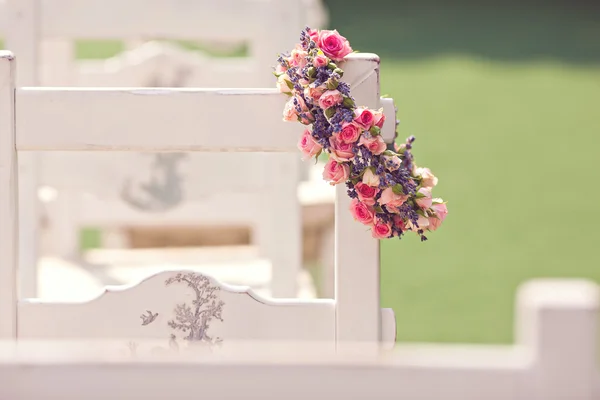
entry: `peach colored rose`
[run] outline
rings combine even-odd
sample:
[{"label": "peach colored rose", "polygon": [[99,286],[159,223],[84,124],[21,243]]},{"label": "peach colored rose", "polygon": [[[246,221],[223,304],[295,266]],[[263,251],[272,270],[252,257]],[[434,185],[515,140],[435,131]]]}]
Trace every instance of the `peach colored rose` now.
[{"label": "peach colored rose", "polygon": [[429,219],[426,217],[419,215],[419,217],[417,221],[418,227],[415,225],[409,220],[407,223],[408,228],[413,231],[416,232],[419,230],[426,230],[429,226]]},{"label": "peach colored rose", "polygon": [[298,147],[303,155],[302,159],[305,160],[313,157],[319,153],[322,149],[322,146],[318,143],[316,141],[312,136],[311,132],[307,129],[306,129],[300,139],[298,143]]},{"label": "peach colored rose", "polygon": [[373,113],[374,115],[374,125],[380,128],[381,129],[382,128],[385,121],[385,115],[384,115],[382,110],[381,109]]},{"label": "peach colored rose", "polygon": [[354,121],[360,126],[364,128],[365,130],[369,130],[373,125],[374,121],[374,116],[372,111],[367,108],[362,107],[355,110],[355,117]]},{"label": "peach colored rose", "polygon": [[395,171],[399,169],[401,165],[401,160],[399,157],[395,156],[384,156],[384,164],[386,168],[390,171]]},{"label": "peach colored rose", "polygon": [[362,182],[367,185],[370,186],[375,187],[379,187],[380,183],[380,179],[378,175],[374,174],[371,168],[367,168],[364,173],[363,176]]},{"label": "peach colored rose", "polygon": [[284,108],[283,115],[283,120],[289,122],[297,121],[298,119],[298,115],[295,106],[294,102],[294,98],[290,98],[286,103]]},{"label": "peach colored rose", "polygon": [[308,53],[300,47],[299,49],[298,47],[291,51],[289,63],[293,66],[295,67],[302,68],[308,64],[308,60],[307,59]]},{"label": "peach colored rose", "polygon": [[373,137],[368,137],[362,136],[360,139],[359,144],[364,146],[368,148],[373,154],[378,155],[382,153],[386,150],[386,145],[381,135]]},{"label": "peach colored rose", "polygon": [[358,139],[363,130],[357,125],[353,123],[348,123],[346,122],[342,124],[342,130],[337,133],[338,138],[341,142],[346,143],[355,143]]},{"label": "peach colored rose", "polygon": [[317,42],[318,47],[322,50],[325,55],[336,61],[340,61],[347,55],[353,51],[347,39],[339,34],[336,30],[322,30],[319,34]]},{"label": "peach colored rose", "polygon": [[326,66],[329,62],[329,60],[326,56],[322,55],[318,54],[320,55],[315,56],[313,60],[313,65],[317,68]]},{"label": "peach colored rose", "polygon": [[423,209],[427,209],[431,207],[432,205],[431,189],[423,187],[418,190],[417,194],[421,194],[425,197],[416,197],[415,201],[419,207]]},{"label": "peach colored rose", "polygon": [[292,82],[287,74],[283,74],[278,77],[277,82],[277,89],[278,89],[280,93],[291,93],[291,89],[288,86],[287,82]]},{"label": "peach colored rose", "polygon": [[324,110],[332,107],[342,103],[343,99],[343,95],[337,90],[328,90],[320,96],[319,101],[319,106]]},{"label": "peach colored rose", "polygon": [[328,181],[332,186],[346,181],[349,177],[350,169],[348,165],[344,163],[339,163],[333,159],[329,159],[329,160],[325,166],[323,173],[324,180]]},{"label": "peach colored rose", "polygon": [[434,231],[439,228],[446,217],[448,212],[447,207],[445,203],[437,203],[443,201],[440,199],[433,199],[437,202],[430,207],[435,213],[435,215],[429,217],[429,230]]},{"label": "peach colored rose", "polygon": [[372,235],[373,237],[379,239],[389,238],[392,232],[390,223],[387,223],[381,220],[376,218],[372,227]]},{"label": "peach colored rose", "polygon": [[335,160],[339,162],[345,162],[353,159],[355,155],[353,149],[353,143],[346,143],[342,142],[335,136],[331,136],[329,140],[330,144],[330,156]]},{"label": "peach colored rose", "polygon": [[382,205],[385,205],[387,210],[394,213],[398,212],[397,208],[401,206],[409,197],[408,195],[394,193],[392,187],[387,187],[389,188],[384,189],[379,199],[379,203]]},{"label": "peach colored rose", "polygon": [[321,96],[326,90],[327,89],[322,86],[316,87],[312,87],[310,86],[304,89],[304,96],[313,100],[313,102],[318,102],[318,101]]},{"label": "peach colored rose", "polygon": [[363,203],[362,203],[357,199],[352,199],[350,205],[350,209],[351,213],[356,221],[363,223],[361,224],[369,225],[373,223],[374,214],[373,210]]},{"label": "peach colored rose", "polygon": [[359,200],[365,204],[369,206],[375,206],[375,196],[379,193],[379,189],[365,184],[359,181],[354,187],[357,193]]},{"label": "peach colored rose", "polygon": [[431,188],[437,185],[438,181],[438,178],[434,176],[431,172],[429,168],[417,168],[415,172],[416,172],[416,175],[421,177],[422,178],[422,182],[421,183],[423,187],[426,187]]}]

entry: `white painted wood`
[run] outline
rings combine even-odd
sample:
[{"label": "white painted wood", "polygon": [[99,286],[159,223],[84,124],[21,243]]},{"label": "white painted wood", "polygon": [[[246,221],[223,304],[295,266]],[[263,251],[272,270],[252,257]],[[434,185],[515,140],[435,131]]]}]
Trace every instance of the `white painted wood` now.
[{"label": "white painted wood", "polygon": [[[336,216],[343,223],[336,226],[336,273],[336,300],[290,301],[267,301],[251,295],[252,299],[241,300],[248,291],[227,287],[197,273],[183,272],[166,272],[145,280],[140,284],[86,303],[46,303],[33,300],[21,301],[18,306],[18,334],[20,338],[95,337],[169,337],[161,317],[157,330],[147,328],[157,315],[164,316],[175,307],[179,323],[189,322],[196,333],[191,339],[196,342],[213,342],[213,338],[204,335],[212,324],[222,319],[226,305],[230,303],[231,321],[215,329],[215,333],[235,339],[313,340],[337,342],[361,342],[378,348],[381,338],[389,342],[395,334],[395,322],[389,310],[382,319],[379,305],[378,257],[377,244],[347,220],[348,210]],[[298,127],[266,116],[281,110],[281,94],[253,89],[207,90],[182,90],[112,89],[11,88],[8,105],[1,110],[0,118],[16,124],[16,150],[111,150],[132,151],[142,149],[159,152],[172,150],[217,151],[298,151],[291,144],[298,139],[280,139],[287,126]],[[214,120],[227,120],[221,110],[244,109],[240,113],[245,125],[229,124],[233,132],[242,132],[243,128],[264,132],[257,136],[221,135],[219,140],[202,133],[196,136],[189,129],[182,134],[170,134],[171,140],[164,140],[162,127],[146,125],[149,119],[160,125],[191,110],[194,104],[199,110],[190,124],[216,131],[219,126]],[[346,64],[348,81],[357,83],[353,85],[358,103],[376,108],[379,102],[377,65],[379,60],[372,54],[362,54],[351,57]],[[279,239],[295,238],[285,230],[285,225],[298,223],[290,219],[274,218],[268,222],[283,233]],[[286,175],[297,176],[294,162],[288,170],[276,171],[275,181],[283,180]],[[130,321],[136,308],[150,309],[146,318],[137,315],[144,323]],[[17,266],[8,249],[4,249],[7,261],[2,267],[15,271]],[[6,227],[7,243],[16,241],[16,230]],[[366,307],[351,298],[349,288],[359,294]],[[281,241],[285,253],[297,245]],[[171,290],[173,276],[178,276],[178,290]],[[123,108],[129,110],[127,122],[122,122]],[[16,195],[14,187],[6,192],[6,196]],[[211,313],[198,308],[203,304],[208,305]],[[385,321],[385,334],[381,335],[381,320]],[[170,288],[162,294],[157,294],[164,285]],[[15,219],[14,210],[8,209],[7,214]],[[131,135],[137,128],[145,134]],[[349,317],[354,303],[354,321]],[[179,327],[173,322],[169,327],[176,331]],[[12,132],[6,129],[4,136],[8,139]],[[374,327],[365,328],[363,324],[378,324]],[[124,141],[122,137],[128,134],[132,137]],[[338,193],[337,205],[343,202]],[[242,146],[236,141],[235,137],[242,139]],[[350,272],[358,274],[360,278],[350,276]],[[219,289],[222,297],[214,295]],[[7,70],[4,77],[10,78]],[[43,130],[44,125],[51,134]]]},{"label": "white painted wood", "polygon": [[[274,56],[282,49],[290,48],[296,40],[305,16],[301,1],[287,2],[241,0],[230,0],[217,4],[211,1],[185,2],[175,5],[166,1],[122,2],[114,1],[114,5],[103,2],[78,2],[33,0],[28,9],[21,8],[19,15],[25,16],[26,21],[18,26],[21,31],[29,31],[21,38],[27,39],[29,48],[42,46],[42,64],[30,63],[29,68],[35,68],[44,85],[133,86],[173,86],[188,85],[207,87],[207,82],[224,87],[251,87],[272,86],[273,78],[270,71]],[[173,52],[153,51],[129,52],[123,57],[102,62],[94,61],[74,64],[72,54],[73,46],[70,40],[81,37],[103,39],[110,38],[127,39],[145,37],[158,37],[184,39],[219,39],[242,40],[250,44],[251,58],[212,62],[203,57],[196,57],[196,65],[188,63],[191,55],[171,45]],[[54,235],[65,238],[65,243],[55,250],[70,256],[70,249],[77,246],[77,218],[59,215],[50,221],[50,226],[63,226],[63,231]],[[299,250],[284,253],[281,247],[269,245],[272,250],[274,259],[285,260],[283,264],[292,266],[300,262],[291,259]],[[273,207],[265,202],[262,207],[254,212],[255,221],[267,221],[266,210]],[[256,155],[243,155],[235,159],[250,164],[258,162]],[[20,270],[29,275],[28,282],[35,282],[34,266]],[[28,237],[35,237],[35,222],[22,219],[32,233]],[[285,213],[291,213],[298,208],[297,201],[289,200],[284,203],[291,205]],[[23,188],[36,186],[33,178],[21,181]],[[285,158],[286,165],[292,162],[294,156],[266,156],[261,158]],[[28,210],[36,205],[22,204],[23,215],[34,215]],[[20,42],[8,40],[10,47],[20,52]],[[66,220],[73,220],[72,234],[63,235],[68,228]],[[98,209],[109,215],[116,201],[107,207]],[[109,17],[110,28],[96,22]],[[296,182],[289,179],[279,183],[292,187]],[[296,293],[277,290],[291,298]],[[27,292],[32,297],[35,293],[35,288]],[[241,12],[231,14],[232,8]],[[182,73],[185,79],[180,83]]]},{"label": "white painted wood", "polygon": [[[356,342],[377,343],[381,338],[381,330],[380,301],[379,241],[373,238],[370,231],[354,220],[349,210],[350,202],[345,185],[340,185],[336,188],[335,239],[335,288],[336,310],[336,341],[341,342]],[[340,66],[344,71],[344,77],[349,77],[352,93],[357,105],[377,109],[380,103],[379,84],[379,59],[375,54],[362,53],[360,58],[363,62],[345,62]]]},{"label": "white painted wood", "polygon": [[[259,13],[275,3],[260,0],[240,2],[235,0],[209,1],[137,0],[130,0],[126,2],[113,2],[111,8],[103,1],[55,0],[40,0],[44,18],[42,28],[42,36],[47,37],[81,38],[81,34],[85,32],[87,39],[104,39],[109,38],[118,39],[138,37],[176,37],[183,39],[211,38],[225,40],[247,39],[255,27],[253,21]],[[246,18],[229,18],[234,10]],[[180,12],[181,8],[185,9],[185,13]]]},{"label": "white painted wood", "polygon": [[584,280],[538,279],[522,286],[519,291],[516,311],[518,320],[516,332],[516,337],[519,342],[527,345],[534,354],[536,369],[531,378],[534,392],[540,394],[535,399],[591,399],[598,395],[596,386],[598,382],[597,359],[598,318],[600,291],[596,283]]},{"label": "white painted wood", "polygon": [[[124,346],[129,340],[148,339],[164,339],[164,346],[168,345],[170,334],[175,335],[178,343],[183,348],[187,342],[184,338],[191,332],[169,327],[170,320],[201,330],[201,317],[197,323],[191,315],[184,323],[176,318],[184,318],[184,311],[177,311],[177,307],[190,307],[191,313],[195,312],[195,300],[208,301],[199,309],[202,316],[207,315],[206,337],[197,336],[190,340],[208,343],[222,337],[224,346],[228,340],[301,340],[334,341],[334,320],[335,304],[332,300],[292,301],[265,300],[255,295],[251,289],[228,286],[194,272],[181,271],[156,274],[130,289],[109,289],[100,297],[87,303],[46,303],[34,300],[27,300],[19,303],[18,333],[20,339],[110,338],[123,339]],[[144,325],[140,316],[146,314],[148,309],[153,315],[158,314],[152,322]],[[217,304],[222,301],[221,311],[213,317],[211,305],[214,300]],[[186,282],[166,284],[169,279],[181,275]],[[198,293],[186,283],[194,279],[199,280]],[[215,299],[206,297],[214,290]]]},{"label": "white painted wood", "polygon": [[[38,184],[39,160],[35,153],[19,155],[19,172],[20,176],[19,193],[20,206],[19,211],[19,222],[20,242],[19,259],[20,289],[26,296],[34,296],[37,290],[35,268],[39,251],[39,238],[37,234],[40,217],[38,198]],[[6,0],[5,6],[7,27],[5,35],[6,42],[11,48],[18,49],[19,59],[16,77],[18,86],[39,84],[36,67],[39,63],[39,54],[38,39],[39,35],[38,24],[40,16],[37,4],[38,0]]]},{"label": "white painted wood", "polygon": [[[201,352],[189,347],[184,351],[147,351],[155,346],[166,350],[162,340],[139,339],[136,346],[128,347],[121,339],[85,341],[62,340],[58,342],[23,341],[0,344],[0,398],[30,400],[131,398],[158,399],[167,398],[188,399],[197,398],[199,391],[212,399],[250,398],[273,399],[330,399],[334,397],[349,399],[418,399],[427,400],[450,399],[473,400],[594,400],[600,395],[595,328],[599,303],[596,283],[580,280],[542,279],[529,282],[519,289],[515,325],[518,333],[515,345],[450,345],[426,344],[398,345],[394,350],[375,355],[363,352],[361,343],[346,343],[344,347],[356,350],[349,356],[332,351],[329,341],[232,341],[210,352]],[[309,385],[298,385],[299,381],[313,383]]]},{"label": "white painted wood", "polygon": [[0,230],[0,339],[16,338],[16,312],[17,290],[18,238],[17,234],[18,220],[18,170],[17,155],[15,143],[15,120],[9,116],[14,115],[14,98],[16,65],[12,53],[0,50],[0,117],[0,169]]},{"label": "white painted wood", "polygon": [[[286,99],[274,89],[198,89],[134,88],[130,89],[88,88],[24,88],[16,90],[20,106],[17,110],[17,117],[21,122],[17,144],[18,150],[38,151],[57,150],[80,151],[217,151],[225,149],[240,151],[274,151],[297,150],[296,145],[299,135],[297,126],[281,123],[281,112]],[[169,115],[177,111],[178,129],[173,130],[173,119]],[[217,134],[225,129],[243,134],[233,135]],[[242,132],[250,132],[249,126],[260,128],[251,135]],[[44,130],[52,129],[53,135],[39,135]],[[272,135],[272,129],[278,129],[281,135]],[[73,117],[64,118],[67,114]]]},{"label": "white painted wood", "polygon": [[[291,177],[299,177],[299,165],[296,158],[291,157],[286,153],[276,155],[272,160],[277,167],[271,170],[269,175],[278,190],[268,191],[263,192],[260,200],[260,204],[272,204],[271,210],[263,214],[267,222],[256,226],[256,231],[259,236],[258,241],[268,247],[262,249],[262,254],[271,256],[273,266],[273,282],[272,287],[274,297],[284,297],[290,293],[298,293],[297,278],[302,267],[302,229],[296,229],[302,226],[302,209],[298,200],[290,204],[290,199],[298,199],[297,186],[287,184]],[[297,134],[291,136],[298,138]]]}]

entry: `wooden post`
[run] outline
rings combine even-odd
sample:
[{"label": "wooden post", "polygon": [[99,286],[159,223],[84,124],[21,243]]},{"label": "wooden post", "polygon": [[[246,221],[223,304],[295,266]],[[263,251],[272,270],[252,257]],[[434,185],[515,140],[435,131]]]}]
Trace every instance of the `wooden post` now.
[{"label": "wooden post", "polygon": [[528,377],[531,392],[526,397],[532,400],[568,400],[573,399],[590,400],[598,398],[596,393],[597,381],[597,364],[598,312],[600,304],[600,290],[595,282],[579,279],[536,279],[523,284],[518,291],[516,315],[517,315],[516,334],[517,343],[530,350],[533,356],[532,369]]},{"label": "wooden post", "polygon": [[18,236],[17,232],[18,224],[18,173],[15,137],[15,61],[12,53],[5,51],[0,51],[0,189],[0,240],[0,339],[16,339],[17,285],[16,275],[18,260]]},{"label": "wooden post", "polygon": [[[339,184],[336,189],[335,234],[335,290],[336,312],[336,339],[338,343],[338,349],[345,344],[355,344],[367,345],[369,349],[376,349],[381,335],[379,253],[379,241],[373,238],[369,229],[353,219],[349,209],[351,199],[347,196],[347,187]],[[358,106],[365,106],[374,109],[379,108],[379,57],[373,54],[361,53],[349,57],[340,67],[344,70],[344,81],[350,84],[352,94]]]},{"label": "wooden post", "polygon": [[[19,236],[19,259],[20,297],[35,297],[37,293],[37,264],[39,245],[39,228],[38,167],[39,155],[33,151],[19,155],[19,172],[20,176],[19,193]],[[19,60],[16,86],[38,86],[39,44],[39,0],[7,0],[7,19],[6,46],[15,53]]]}]

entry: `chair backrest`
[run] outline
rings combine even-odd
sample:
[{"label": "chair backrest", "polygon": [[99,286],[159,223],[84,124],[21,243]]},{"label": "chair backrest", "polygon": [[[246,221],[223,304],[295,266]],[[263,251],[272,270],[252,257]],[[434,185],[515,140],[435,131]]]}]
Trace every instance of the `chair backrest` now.
[{"label": "chair backrest", "polygon": [[[225,0],[221,1],[203,0],[196,1],[178,0],[133,0],[124,2],[116,0],[6,0],[5,30],[9,47],[28,54],[19,57],[22,62],[41,68],[36,84],[56,86],[160,86],[152,82],[156,72],[171,73],[181,72],[187,74],[185,86],[218,87],[266,87],[272,84],[270,69],[275,55],[283,49],[292,47],[309,16],[304,0]],[[243,59],[213,59],[190,55],[171,46],[150,46],[116,58],[106,63],[74,63],[74,39],[123,40],[140,37],[185,40],[198,40],[245,41],[248,46],[248,57]],[[44,41],[50,41],[49,52],[43,50]]]},{"label": "chair backrest", "polygon": [[[178,74],[182,67],[191,72],[184,84],[188,86],[264,87],[274,85],[270,67],[278,52],[293,45],[306,17],[303,0],[284,1],[276,0],[175,1],[165,0],[104,1],[90,0],[6,0],[4,21],[7,43],[19,58],[17,79],[20,85],[103,86],[123,86],[134,87],[152,85],[155,74]],[[37,254],[29,250],[37,248],[38,207],[35,203],[38,185],[47,185],[63,190],[88,190],[109,200],[115,200],[114,207],[131,211],[125,219],[115,220],[120,214],[107,206],[103,220],[112,226],[119,221],[122,225],[144,219],[142,214],[121,202],[128,177],[123,171],[142,168],[144,164],[130,154],[119,157],[123,164],[120,173],[112,176],[111,185],[103,186],[101,180],[89,179],[89,171],[108,170],[120,163],[113,158],[69,152],[48,154],[23,154],[19,161],[22,171],[20,191],[21,205],[20,219],[22,238],[21,264],[24,284],[29,296],[35,296],[35,277],[30,272],[37,261]],[[238,181],[231,181],[238,192],[271,191],[276,186],[289,185],[277,196],[265,196],[266,201],[288,206],[281,211],[298,209],[295,183],[281,173],[275,173],[266,189],[264,179],[268,162],[279,163],[279,171],[289,171],[291,175],[298,175],[298,159],[283,155],[269,156],[246,154],[243,158],[248,167],[241,171],[224,162],[230,155],[207,154],[200,157],[191,157],[192,165],[188,165],[188,181],[199,177],[202,171],[217,163],[221,166],[222,180],[213,179],[211,174],[203,175],[203,187],[213,187],[213,192],[223,192],[219,186],[239,171]],[[249,44],[249,57],[242,59],[217,59],[203,58],[166,45],[149,45],[106,62],[80,65],[74,62],[74,39],[125,39],[133,37],[153,37],[177,39],[243,40]],[[301,265],[301,232],[287,249],[279,249],[269,241],[267,217],[259,211],[252,224],[263,254],[274,262],[290,265],[281,281],[291,281],[273,292],[277,296],[291,296],[295,291],[295,276]],[[184,183],[185,201],[206,200],[206,192]],[[62,221],[73,220],[85,225],[85,213],[69,218],[57,215]],[[74,239],[75,226],[61,230],[60,237]],[[184,122],[179,119],[167,131],[179,129]],[[212,219],[197,215],[197,221],[212,223]],[[236,220],[246,224],[247,215],[237,215]],[[297,218],[292,229],[300,231],[301,220]],[[71,249],[78,242],[71,240],[64,248]],[[47,49],[43,45],[48,39],[53,45]],[[73,172],[73,165],[83,165],[77,172]],[[239,181],[248,183],[247,187],[238,186]],[[216,214],[213,219],[222,220]],[[274,281],[272,286],[281,286]]]},{"label": "chair backrest", "polygon": [[[280,114],[286,98],[272,89],[162,89],[15,88],[15,60],[11,53],[3,51],[0,55],[0,184],[4,189],[0,196],[0,338],[53,338],[84,337],[125,338],[139,337],[165,339],[175,349],[183,339],[194,342],[216,343],[228,339],[263,339],[330,340],[334,342],[379,342],[382,337],[382,316],[379,297],[379,244],[362,225],[355,222],[348,211],[349,201],[344,184],[337,187],[335,240],[336,290],[334,300],[290,301],[264,301],[245,289],[225,286],[207,277],[187,271],[162,272],[133,287],[107,291],[97,299],[84,303],[48,303],[32,300],[18,300],[16,287],[18,198],[17,152],[34,151],[207,151],[295,151],[300,131],[298,125],[282,123]],[[379,59],[376,55],[363,53],[349,57],[344,66],[344,80],[351,84],[356,103],[373,108],[379,107]],[[226,117],[233,133],[251,125],[254,135],[212,134]],[[171,118],[184,118],[183,128],[166,135],[165,131]],[[386,336],[396,327],[388,323],[385,328]],[[235,118],[229,118],[230,110],[237,110]]]}]

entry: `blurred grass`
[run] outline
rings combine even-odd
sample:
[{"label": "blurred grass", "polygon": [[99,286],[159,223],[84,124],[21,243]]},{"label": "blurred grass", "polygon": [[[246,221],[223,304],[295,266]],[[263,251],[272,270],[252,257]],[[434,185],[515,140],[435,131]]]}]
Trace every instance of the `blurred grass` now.
[{"label": "blurred grass", "polygon": [[595,245],[600,237],[596,232],[600,217],[592,210],[600,189],[595,183],[600,174],[596,155],[600,130],[600,17],[598,3],[577,1],[518,2],[509,0],[493,6],[490,2],[457,1],[453,2],[381,0],[368,6],[354,1],[328,0],[332,26],[348,37],[355,49],[381,55],[381,90],[395,99],[398,109],[400,141],[411,134],[417,136],[414,153],[418,164],[430,167],[441,180],[433,194],[448,200],[449,216],[442,228],[428,236],[430,240],[422,244],[414,237],[382,242],[382,306],[394,308],[397,317],[399,341],[506,343],[513,342],[513,312],[515,292],[520,283],[534,277],[586,277],[600,282],[600,264]]},{"label": "blurred grass", "polygon": [[[382,305],[396,310],[399,341],[505,343],[512,342],[514,295],[519,284],[533,277],[585,277],[600,282],[600,261],[595,248],[600,217],[595,211],[595,200],[599,196],[597,150],[600,131],[600,15],[598,1],[505,1],[498,5],[488,1],[423,1],[381,0],[367,3],[351,0],[327,0],[332,26],[348,37],[355,49],[381,55],[381,90],[394,98],[399,108],[400,138],[416,135],[415,154],[418,164],[430,167],[441,180],[433,194],[447,199],[450,215],[441,229],[429,235],[430,240],[422,244],[414,237],[382,242]],[[123,49],[118,42],[97,43],[79,42],[78,55],[84,58],[104,58]],[[87,232],[88,244],[98,240],[94,233]]]}]

